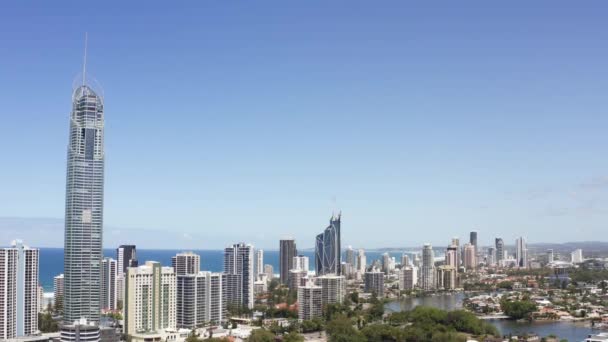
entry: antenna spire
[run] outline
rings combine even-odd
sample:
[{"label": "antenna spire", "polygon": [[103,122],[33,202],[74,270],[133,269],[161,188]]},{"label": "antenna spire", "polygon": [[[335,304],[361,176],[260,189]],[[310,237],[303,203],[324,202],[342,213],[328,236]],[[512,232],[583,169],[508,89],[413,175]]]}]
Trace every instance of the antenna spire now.
[{"label": "antenna spire", "polygon": [[87,54],[88,36],[88,32],[85,32],[85,39],[84,52],[83,71],[82,75],[83,77],[83,81],[82,85],[84,86],[86,83],[86,70]]}]

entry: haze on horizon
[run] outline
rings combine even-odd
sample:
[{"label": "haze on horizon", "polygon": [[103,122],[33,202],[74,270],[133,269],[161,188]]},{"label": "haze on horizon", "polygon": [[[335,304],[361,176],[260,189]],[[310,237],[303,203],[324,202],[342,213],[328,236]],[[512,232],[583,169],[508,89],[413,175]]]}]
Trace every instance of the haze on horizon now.
[{"label": "haze on horizon", "polygon": [[443,3],[440,9],[424,3],[321,2],[291,3],[276,1],[260,3],[188,2],[169,8],[162,2],[121,3],[119,11],[103,4],[0,3],[0,119],[0,246],[20,237],[31,246],[59,247],[63,244],[66,156],[72,83],[82,67],[84,33],[89,35],[87,72],[93,74],[103,87],[105,99],[105,145],[106,155],[104,247],[133,242],[142,248],[217,249],[241,240],[263,248],[277,249],[280,237],[294,236],[299,247],[312,248],[315,236],[326,226],[333,211],[343,211],[342,245],[367,248],[447,244],[454,235],[466,242],[470,230],[478,230],[481,244],[489,244],[498,235],[510,244],[521,234],[531,243],[605,240],[608,218],[608,117],[605,91],[608,87],[607,2],[581,3],[546,1],[495,3],[484,2]]}]

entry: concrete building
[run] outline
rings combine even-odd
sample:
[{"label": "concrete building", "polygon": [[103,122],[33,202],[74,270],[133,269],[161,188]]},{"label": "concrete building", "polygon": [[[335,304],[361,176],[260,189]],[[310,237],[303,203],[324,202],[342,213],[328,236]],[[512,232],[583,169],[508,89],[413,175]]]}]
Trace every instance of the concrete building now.
[{"label": "concrete building", "polygon": [[53,280],[53,288],[54,304],[56,308],[60,308],[62,312],[63,305],[64,289],[64,274],[60,274],[60,275],[55,276]]},{"label": "concrete building", "polygon": [[384,274],[385,273],[373,270],[365,273],[365,284],[364,291],[367,293],[371,293],[376,294],[377,297],[384,297]]},{"label": "concrete building", "polygon": [[430,244],[426,244],[423,246],[422,259],[421,278],[420,283],[420,287],[424,290],[428,291],[434,289],[435,283],[434,279],[435,273],[434,256],[434,252]]},{"label": "concrete building", "polygon": [[361,274],[364,274],[366,271],[367,264],[366,259],[365,249],[359,249],[357,255],[357,272]]},{"label": "concrete building", "polygon": [[473,270],[477,268],[477,258],[475,246],[471,244],[465,244],[463,248],[464,256],[464,267],[468,270]]},{"label": "concrete building", "polygon": [[353,269],[356,269],[357,268],[356,259],[356,255],[355,250],[351,247],[353,246],[348,246],[346,250],[346,258],[345,262],[351,265]]},{"label": "concrete building", "polygon": [[64,253],[64,323],[70,324],[83,318],[99,324],[101,308],[101,261],[103,257],[102,241],[103,231],[104,168],[105,164],[104,141],[104,98],[88,84],[83,75],[83,84],[74,90],[72,97],[72,112],[70,116],[70,124],[67,160]]},{"label": "concrete building", "polygon": [[274,273],[273,266],[269,264],[265,264],[267,265],[264,265],[264,273],[266,276],[268,281],[271,281],[274,277]]},{"label": "concrete building", "polygon": [[462,255],[460,245],[460,239],[457,237],[453,237],[451,240],[451,246],[455,246],[456,248],[456,260],[455,265],[456,263],[456,269],[458,270],[462,264]]},{"label": "concrete building", "polygon": [[323,313],[323,306],[322,301],[323,291],[321,286],[315,285],[311,281],[309,283],[303,286],[298,286],[298,318],[301,320],[310,320],[317,317],[321,317]]},{"label": "concrete building", "polygon": [[300,256],[295,256],[293,259],[293,269],[298,270],[309,272],[309,259],[307,256],[299,255]]},{"label": "concrete building", "polygon": [[132,335],[136,333],[151,332],[156,332],[166,329],[175,329],[177,325],[176,322],[176,292],[177,283],[175,273],[173,267],[162,267],[159,262],[147,261],[144,265],[128,269],[126,277],[126,290],[124,310],[124,332],[128,335]]},{"label": "concrete building", "polygon": [[254,295],[253,286],[254,282],[253,267],[253,246],[249,244],[238,243],[224,249],[224,272],[226,276],[225,293],[228,305],[241,305],[252,310],[254,303]]},{"label": "concrete building", "polygon": [[436,288],[444,290],[454,290],[457,285],[457,273],[455,268],[447,265],[443,265],[436,268]]},{"label": "concrete building", "polygon": [[494,247],[489,247],[488,249],[488,253],[486,261],[487,266],[491,266],[491,267],[496,265],[496,248]]},{"label": "concrete building", "polygon": [[399,290],[412,290],[417,286],[418,282],[418,271],[417,267],[408,266],[403,268],[399,271]]},{"label": "concrete building", "polygon": [[554,253],[553,249],[548,249],[546,253],[547,257],[547,263],[553,263],[554,261]]},{"label": "concrete building", "polygon": [[523,237],[519,237],[521,238],[516,239],[516,253],[517,267],[522,268],[527,268],[528,266],[527,246],[526,241]]},{"label": "concrete building", "polygon": [[308,273],[307,271],[296,269],[292,269],[294,270],[290,270],[288,278],[288,286],[290,290],[297,290],[299,286],[303,285],[302,284],[302,279],[307,277]]},{"label": "concrete building", "polygon": [[117,285],[117,260],[107,257],[102,260],[102,276],[101,278],[102,282],[101,289],[102,291],[101,296],[102,310],[107,310],[112,311],[117,309],[118,292]]},{"label": "concrete building", "polygon": [[459,266],[458,263],[458,247],[454,245],[450,245],[447,249],[445,255],[445,265],[448,265],[453,267],[457,270]]},{"label": "concrete building", "polygon": [[0,340],[32,335],[36,333],[38,329],[39,296],[38,291],[39,259],[39,250],[25,246],[20,239],[12,242],[11,247],[5,248],[0,248]]},{"label": "concrete building", "polygon": [[101,334],[100,327],[92,322],[88,322],[85,318],[78,320],[74,321],[73,324],[65,324],[61,326],[60,331],[60,342],[101,342]]},{"label": "concrete building", "polygon": [[495,239],[496,257],[496,263],[498,266],[502,266],[502,262],[505,258],[505,255],[504,242],[502,238],[497,238]]},{"label": "concrete building", "polygon": [[327,274],[315,279],[315,284],[322,287],[322,305],[342,303],[346,295],[346,280],[344,276],[331,275]]},{"label": "concrete building", "polygon": [[255,269],[255,273],[254,273],[256,277],[264,273],[264,250],[260,249],[256,249],[254,259],[255,257],[255,266],[254,264]]},{"label": "concrete building", "polygon": [[280,253],[279,258],[280,266],[279,264],[280,278],[280,283],[287,285],[289,276],[289,271],[294,268],[293,262],[293,258],[297,256],[297,249],[296,244],[294,239],[284,239],[280,241]]},{"label": "concrete building", "polygon": [[584,259],[583,257],[583,253],[582,249],[575,249],[571,254],[571,262],[574,264],[578,264],[583,263]]},{"label": "concrete building", "polygon": [[208,324],[219,324],[225,320],[226,306],[222,282],[224,276],[220,273],[215,273],[199,271],[198,273],[183,274],[177,275],[176,308],[176,320],[177,328],[193,329]]},{"label": "concrete building", "polygon": [[192,252],[182,252],[172,257],[172,266],[175,272],[176,276],[183,275],[198,274],[200,271],[200,256]]}]

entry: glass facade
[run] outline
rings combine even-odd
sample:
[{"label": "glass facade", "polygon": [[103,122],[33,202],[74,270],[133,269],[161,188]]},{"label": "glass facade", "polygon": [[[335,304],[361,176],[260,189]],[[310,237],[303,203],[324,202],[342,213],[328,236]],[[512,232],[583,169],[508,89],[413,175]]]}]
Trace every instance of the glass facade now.
[{"label": "glass facade", "polygon": [[104,166],[104,122],[103,99],[87,85],[82,85],[75,90],[72,97],[73,105],[70,121],[70,131],[67,161],[64,259],[64,319],[67,324],[83,318],[99,323],[101,304],[101,271],[102,249],[103,205]]},{"label": "glass facade", "polygon": [[315,251],[315,270],[317,275],[332,274],[340,275],[341,257],[341,213],[337,216],[333,216],[330,220],[330,224],[324,231],[324,232],[316,236]]}]

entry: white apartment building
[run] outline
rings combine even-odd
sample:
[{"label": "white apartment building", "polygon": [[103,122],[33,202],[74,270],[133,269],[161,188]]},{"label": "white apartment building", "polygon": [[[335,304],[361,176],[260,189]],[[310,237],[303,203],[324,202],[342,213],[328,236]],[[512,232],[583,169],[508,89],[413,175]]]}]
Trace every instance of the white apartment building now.
[{"label": "white apartment building", "polygon": [[321,317],[323,313],[322,309],[323,305],[322,301],[323,291],[321,286],[315,285],[311,282],[303,286],[298,287],[298,318],[301,320],[310,320],[316,317]]},{"label": "white apartment building", "polygon": [[400,270],[399,275],[399,290],[412,290],[417,286],[418,282],[418,267],[405,267]]},{"label": "white apartment building", "polygon": [[339,276],[331,274],[328,274],[315,278],[315,284],[322,287],[322,305],[342,303],[346,295],[346,280],[344,276]]},{"label": "white apartment building", "polygon": [[152,261],[147,261],[143,266],[128,268],[125,287],[126,287],[124,311],[125,315],[125,325],[124,330],[126,334],[130,335],[143,332],[155,332],[165,329],[176,329],[176,278],[175,273],[172,267],[162,267],[160,263]]}]

